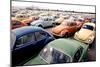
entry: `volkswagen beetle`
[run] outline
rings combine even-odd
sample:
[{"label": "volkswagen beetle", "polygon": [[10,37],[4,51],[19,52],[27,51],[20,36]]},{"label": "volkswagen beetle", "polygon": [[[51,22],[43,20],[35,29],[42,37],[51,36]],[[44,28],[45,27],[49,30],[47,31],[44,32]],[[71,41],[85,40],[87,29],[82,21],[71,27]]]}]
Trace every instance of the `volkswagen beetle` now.
[{"label": "volkswagen beetle", "polygon": [[87,55],[88,45],[85,45],[85,44],[73,39],[69,39],[59,38],[61,39],[57,39],[53,41],[48,44],[46,44],[48,45],[44,47],[42,51],[38,54],[38,56],[34,58],[35,57],[31,57],[29,61],[28,59],[27,63],[26,61],[24,65],[28,65],[41,64],[51,64],[64,63],[79,62],[83,61],[87,61]]}]

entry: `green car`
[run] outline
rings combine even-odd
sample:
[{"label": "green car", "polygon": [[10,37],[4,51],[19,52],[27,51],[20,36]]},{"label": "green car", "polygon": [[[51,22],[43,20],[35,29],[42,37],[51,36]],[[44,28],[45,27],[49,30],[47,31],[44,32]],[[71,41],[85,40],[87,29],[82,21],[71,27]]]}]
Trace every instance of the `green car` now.
[{"label": "green car", "polygon": [[54,64],[63,63],[78,62],[87,61],[87,55],[88,45],[85,44],[73,39],[69,39],[68,37],[68,39],[60,38],[61,39],[57,39],[51,42],[46,46],[41,51],[38,55],[38,56],[31,58],[29,59],[31,60],[27,60],[29,61],[24,64],[25,65],[30,65],[45,64]]}]

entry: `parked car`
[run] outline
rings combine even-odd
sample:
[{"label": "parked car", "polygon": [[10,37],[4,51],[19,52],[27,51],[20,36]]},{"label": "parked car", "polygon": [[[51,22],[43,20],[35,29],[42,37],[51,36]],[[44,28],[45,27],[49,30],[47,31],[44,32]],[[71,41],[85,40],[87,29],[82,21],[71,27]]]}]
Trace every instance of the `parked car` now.
[{"label": "parked car", "polygon": [[14,17],[17,19],[20,21],[21,21],[25,20],[29,18],[29,15],[25,14],[18,14]]},{"label": "parked car", "polygon": [[37,16],[33,16],[29,17],[32,18],[34,20],[38,20],[40,18]]},{"label": "parked car", "polygon": [[56,25],[55,24],[54,19],[50,17],[43,17],[38,20],[32,22],[31,24],[32,26],[36,26],[44,28],[52,26]]},{"label": "parked car", "polygon": [[15,36],[16,40],[15,38],[15,43],[13,44],[11,44],[12,60],[12,65],[17,65],[24,61],[33,55],[34,55],[40,51],[46,44],[55,39],[54,38],[50,33],[49,33],[43,29],[39,27],[27,26],[23,26],[25,27],[17,28],[11,31],[12,33],[10,34],[15,34],[16,38]]},{"label": "parked car", "polygon": [[12,20],[11,18],[11,29],[19,28],[20,27],[27,26],[27,24],[22,22],[18,20],[13,18]]},{"label": "parked car", "polygon": [[91,22],[96,23],[96,18],[92,18]]},{"label": "parked car", "polygon": [[30,17],[24,20],[22,20],[22,22],[28,24],[29,25],[34,21],[39,19],[39,17],[33,16]]},{"label": "parked car", "polygon": [[47,12],[42,12],[44,13],[39,14],[39,17],[43,18],[41,17],[51,16],[51,13]]},{"label": "parked car", "polygon": [[68,17],[64,16],[62,17],[61,17],[55,20],[55,23],[58,25],[62,23],[65,19],[68,19]]},{"label": "parked car", "polygon": [[89,59],[87,57],[88,45],[85,44],[73,39],[69,39],[59,38],[61,39],[57,39],[53,41],[48,44],[46,44],[48,45],[44,47],[42,51],[41,49],[41,52],[38,54],[39,55],[34,58],[31,58],[29,61],[24,63],[24,65],[29,65],[44,64],[53,64],[64,63],[79,62],[87,61]]},{"label": "parked car", "polygon": [[94,41],[95,35],[95,24],[93,23],[84,23],[81,29],[77,32],[75,34],[74,38],[82,42],[90,44]]},{"label": "parked car", "polygon": [[[65,24],[61,24],[53,28],[52,29],[52,33],[55,37],[56,36],[60,37],[69,36],[75,33],[79,28],[79,27],[76,22],[68,22]],[[66,24],[67,24],[67,25],[66,26]]]},{"label": "parked car", "polygon": [[85,22],[84,23],[84,18],[79,18],[75,21],[79,27],[79,30]]},{"label": "parked car", "polygon": [[92,21],[92,18],[84,18],[84,22],[87,23]]}]

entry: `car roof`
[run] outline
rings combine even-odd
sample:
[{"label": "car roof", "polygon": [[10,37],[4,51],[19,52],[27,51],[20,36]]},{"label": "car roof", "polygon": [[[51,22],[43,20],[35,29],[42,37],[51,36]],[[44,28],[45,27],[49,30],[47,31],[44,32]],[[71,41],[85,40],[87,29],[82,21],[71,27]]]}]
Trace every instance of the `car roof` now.
[{"label": "car roof", "polygon": [[63,53],[68,55],[69,54],[72,58],[73,56],[76,51],[77,50],[81,47],[86,48],[87,47],[86,44],[80,42],[73,39],[71,39],[59,38],[61,39],[57,39],[49,43],[47,46],[52,47],[55,49],[59,50],[60,52],[64,52]]},{"label": "car roof", "polygon": [[44,31],[42,28],[34,26],[26,26],[18,28],[12,30],[13,34],[14,32],[16,36],[16,38],[20,38],[19,37],[29,33],[40,31]]}]

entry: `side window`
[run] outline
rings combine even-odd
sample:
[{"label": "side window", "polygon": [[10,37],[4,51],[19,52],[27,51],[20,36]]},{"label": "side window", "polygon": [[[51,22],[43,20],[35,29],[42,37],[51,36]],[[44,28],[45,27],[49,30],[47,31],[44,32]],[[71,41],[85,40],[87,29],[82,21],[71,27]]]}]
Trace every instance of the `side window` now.
[{"label": "side window", "polygon": [[25,35],[20,38],[16,41],[16,47],[21,45],[25,45],[23,44],[33,41],[35,41],[35,38],[33,33],[32,33]]},{"label": "side window", "polygon": [[46,33],[44,32],[35,32],[36,41],[37,40],[41,40],[45,38],[46,37]]},{"label": "side window", "polygon": [[74,60],[72,61],[77,62],[78,62],[78,61],[80,58],[82,54],[83,50],[82,46],[81,48],[78,49],[74,56]]},{"label": "side window", "polygon": [[52,21],[52,19],[49,19],[49,21]]},{"label": "side window", "polygon": [[12,22],[13,25],[21,25],[21,22],[17,21],[16,22]]}]

